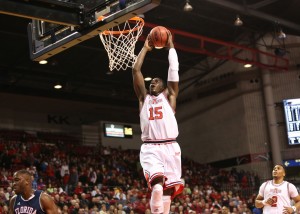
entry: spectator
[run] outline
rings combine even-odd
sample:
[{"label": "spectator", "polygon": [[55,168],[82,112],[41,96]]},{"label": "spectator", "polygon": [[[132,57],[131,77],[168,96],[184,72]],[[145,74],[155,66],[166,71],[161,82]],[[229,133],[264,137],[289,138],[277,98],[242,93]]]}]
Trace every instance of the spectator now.
[{"label": "spectator", "polygon": [[72,166],[71,171],[69,178],[68,185],[67,193],[69,194],[73,194],[74,190],[78,183],[78,173],[76,168],[74,166],[73,168]]},{"label": "spectator", "polygon": [[230,214],[229,208],[225,206],[223,206],[222,209],[222,214]]},{"label": "spectator", "polygon": [[123,209],[123,205],[120,203],[118,203],[117,206],[118,214],[126,214],[124,210]]},{"label": "spectator", "polygon": [[148,202],[147,203],[147,198],[145,197],[143,197],[140,201],[136,202],[134,207],[136,208],[134,209],[136,213],[140,214],[144,214],[148,208],[149,210],[150,208],[150,206]]},{"label": "spectator", "polygon": [[[47,189],[46,189],[48,194],[51,195],[54,193],[54,189],[55,189],[52,185],[53,184],[49,183]],[[58,190],[56,190],[56,191],[57,191]]]},{"label": "spectator", "polygon": [[85,169],[81,169],[79,173],[78,181],[82,183],[83,184],[88,184],[89,180],[88,175],[89,171],[88,173]]},{"label": "spectator", "polygon": [[46,185],[43,179],[44,178],[39,178],[37,185],[37,190],[45,190]]},{"label": "spectator", "polygon": [[96,184],[97,178],[97,174],[95,170],[91,167],[89,169],[88,176],[88,180],[89,186],[95,186]]},{"label": "spectator", "polygon": [[66,205],[63,205],[62,212],[64,214],[69,214],[69,209],[68,205],[64,204]]},{"label": "spectator", "polygon": [[65,160],[62,162],[62,164],[60,168],[60,175],[62,179],[65,175],[67,171],[68,173],[69,171],[69,166]]},{"label": "spectator", "polygon": [[34,190],[37,190],[38,189],[37,184],[39,179],[38,172],[35,166],[33,166],[29,169],[28,169],[31,173],[33,177],[32,186]]},{"label": "spectator", "polygon": [[98,214],[107,214],[108,212],[107,213],[107,208],[105,204],[102,204],[101,206],[100,213]]},{"label": "spectator", "polygon": [[98,189],[101,189],[103,185],[103,180],[104,178],[102,173],[100,169],[96,169],[97,178],[96,183],[98,187]]},{"label": "spectator", "polygon": [[63,188],[65,192],[68,192],[68,188],[69,182],[70,177],[69,170],[66,170],[63,178],[62,179]]},{"label": "spectator", "polygon": [[91,196],[93,197],[97,195],[101,195],[101,192],[99,188],[98,190],[98,186],[94,186],[92,191],[91,192]]},{"label": "spectator", "polygon": [[78,214],[80,209],[80,204],[78,202],[74,202],[74,206],[73,204],[70,214]]},{"label": "spectator", "polygon": [[85,208],[89,208],[87,209],[91,208],[91,206],[90,202],[87,198],[87,197],[86,193],[81,193],[80,198],[80,207]]},{"label": "spectator", "polygon": [[1,156],[2,158],[1,157],[2,161],[1,159],[2,166],[6,169],[11,169],[11,168],[13,157],[12,153],[11,155],[8,149],[6,147],[5,149]]},{"label": "spectator", "polygon": [[116,188],[115,187],[114,192],[113,198],[117,200],[117,202],[123,204],[121,205],[125,205],[127,202],[127,198],[125,194],[122,189],[123,188]]},{"label": "spectator", "polygon": [[0,213],[3,214],[9,214],[9,210],[8,205],[4,204],[1,209],[1,206],[0,209]]},{"label": "spectator", "polygon": [[82,183],[80,182],[78,182],[77,185],[74,190],[74,193],[78,195],[82,194],[84,191],[83,186],[82,188]]}]

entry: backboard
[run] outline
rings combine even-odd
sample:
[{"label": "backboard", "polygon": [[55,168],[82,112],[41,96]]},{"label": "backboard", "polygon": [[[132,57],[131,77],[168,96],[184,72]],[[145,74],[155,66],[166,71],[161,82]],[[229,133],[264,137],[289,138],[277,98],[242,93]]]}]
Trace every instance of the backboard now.
[{"label": "backboard", "polygon": [[[46,59],[84,41],[96,36],[101,32],[120,24],[133,17],[146,12],[154,8],[160,4],[160,0],[9,0],[0,0],[0,13],[23,17],[32,19],[27,28],[28,34],[30,54],[30,58],[35,61]],[[106,16],[105,20],[101,21],[97,20],[99,16]]]}]

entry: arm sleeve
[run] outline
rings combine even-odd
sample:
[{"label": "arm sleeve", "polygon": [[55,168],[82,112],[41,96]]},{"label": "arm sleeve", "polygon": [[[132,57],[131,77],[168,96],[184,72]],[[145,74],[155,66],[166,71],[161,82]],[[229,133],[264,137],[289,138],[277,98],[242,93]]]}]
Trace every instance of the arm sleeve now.
[{"label": "arm sleeve", "polygon": [[179,65],[177,53],[175,49],[170,47],[169,52],[168,58],[169,62],[168,77],[168,81],[175,82],[179,82],[179,75],[178,73],[179,69]]}]

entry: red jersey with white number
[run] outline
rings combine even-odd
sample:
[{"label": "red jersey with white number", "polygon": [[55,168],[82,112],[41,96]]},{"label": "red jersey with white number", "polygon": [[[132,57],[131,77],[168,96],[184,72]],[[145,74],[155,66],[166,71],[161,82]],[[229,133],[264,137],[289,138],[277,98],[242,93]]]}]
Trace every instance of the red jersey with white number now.
[{"label": "red jersey with white number", "polygon": [[174,109],[170,105],[168,100],[164,93],[162,93],[157,96],[150,95],[148,94],[145,99],[143,106],[140,112],[140,121],[142,134],[141,137],[142,141],[152,141],[171,140],[176,139],[178,135],[178,127],[176,119]]},{"label": "red jersey with white number", "polygon": [[271,205],[265,205],[263,208],[263,213],[266,214],[282,214],[284,206],[291,207],[291,198],[297,197],[298,193],[298,192],[296,188],[293,184],[286,181],[283,181],[283,182],[279,184],[275,184],[272,180],[264,182],[260,187],[259,192],[260,197],[262,195],[264,199],[272,198],[275,203]]}]

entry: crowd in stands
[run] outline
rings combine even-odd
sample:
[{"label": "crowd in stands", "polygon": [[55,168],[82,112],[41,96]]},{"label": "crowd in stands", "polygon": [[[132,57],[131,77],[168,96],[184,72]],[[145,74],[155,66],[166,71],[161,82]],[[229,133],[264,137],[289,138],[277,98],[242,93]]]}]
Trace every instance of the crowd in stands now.
[{"label": "crowd in stands", "polygon": [[[99,214],[110,213],[123,214],[127,213],[150,214],[149,199],[149,194],[139,161],[139,150],[123,150],[119,148],[113,148],[98,146],[92,147],[76,145],[59,140],[55,143],[20,134],[19,137],[9,138],[0,132],[0,167],[1,173],[0,182],[0,213],[7,213],[9,199],[13,196],[12,181],[13,173],[20,169],[27,169],[31,171],[33,176],[33,188],[43,190],[53,197],[59,209],[59,213],[66,214],[84,213],[89,214]],[[199,164],[187,158],[183,158],[182,163],[183,178],[185,185],[184,191],[172,203],[170,213],[174,214],[203,213],[211,214],[224,213],[244,214],[253,213],[254,201],[260,182],[258,176],[251,172],[239,171],[234,168],[227,170],[214,168],[207,164]]]}]

